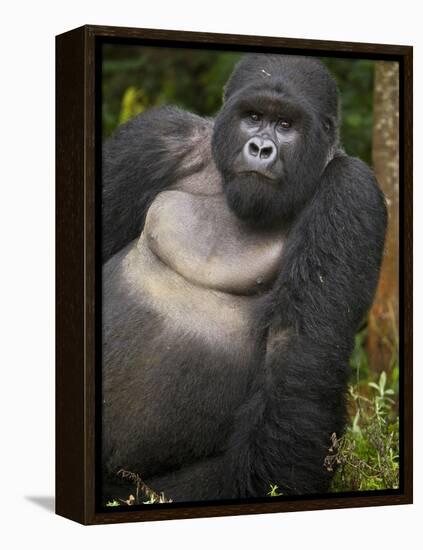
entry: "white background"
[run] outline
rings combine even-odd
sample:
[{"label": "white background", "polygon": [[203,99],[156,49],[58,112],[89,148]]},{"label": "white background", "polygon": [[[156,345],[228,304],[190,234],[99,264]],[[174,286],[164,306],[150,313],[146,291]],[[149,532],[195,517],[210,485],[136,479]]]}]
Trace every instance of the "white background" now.
[{"label": "white background", "polygon": [[1,12],[0,117],[1,162],[0,227],[1,242],[0,305],[2,327],[0,401],[1,414],[0,489],[0,544],[4,538],[3,548],[135,548],[140,546],[154,548],[307,548],[421,548],[422,530],[422,400],[422,332],[419,313],[415,314],[415,505],[410,506],[173,521],[109,526],[83,527],[55,515],[51,512],[54,489],[54,35],[87,23],[111,25],[385,43],[415,45],[415,180],[415,312],[423,305],[420,285],[422,254],[422,192],[421,183],[422,109],[421,18],[417,1],[320,0],[217,1],[160,0],[156,2],[120,0],[25,2],[2,2]]}]

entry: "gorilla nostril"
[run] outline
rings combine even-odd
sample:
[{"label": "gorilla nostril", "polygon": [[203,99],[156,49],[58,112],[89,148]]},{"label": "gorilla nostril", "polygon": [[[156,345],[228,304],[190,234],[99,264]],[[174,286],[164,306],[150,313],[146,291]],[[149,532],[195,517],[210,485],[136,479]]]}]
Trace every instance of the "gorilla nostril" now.
[{"label": "gorilla nostril", "polygon": [[267,159],[272,155],[273,151],[273,147],[269,146],[265,147],[263,147],[260,152],[260,158],[263,159]]},{"label": "gorilla nostril", "polygon": [[245,145],[243,151],[244,158],[247,166],[253,168],[253,169],[270,165],[276,159],[277,153],[277,147],[274,142],[270,139],[259,136],[255,136],[248,141]]},{"label": "gorilla nostril", "polygon": [[256,143],[252,142],[249,145],[249,153],[253,156],[258,156],[259,152],[260,152],[260,148]]}]

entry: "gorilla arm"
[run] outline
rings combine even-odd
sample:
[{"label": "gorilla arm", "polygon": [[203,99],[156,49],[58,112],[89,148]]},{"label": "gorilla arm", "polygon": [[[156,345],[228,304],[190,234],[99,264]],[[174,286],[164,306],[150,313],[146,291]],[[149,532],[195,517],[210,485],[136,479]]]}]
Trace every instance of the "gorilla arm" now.
[{"label": "gorilla arm", "polygon": [[308,494],[328,491],[331,476],[324,468],[324,459],[329,450],[331,433],[342,434],[345,412],[345,393],[348,376],[348,359],[352,351],[354,335],[372,301],[377,281],[383,249],[386,224],[386,210],[383,197],[371,172],[360,160],[338,155],[327,166],[315,196],[300,216],[289,237],[281,271],[267,305],[266,317],[263,321],[268,331],[266,357],[263,372],[255,380],[250,399],[237,413],[238,424],[231,442],[231,483],[235,482],[240,496],[262,496],[271,483],[277,483],[284,494]]},{"label": "gorilla arm", "polygon": [[209,143],[212,122],[173,107],[159,107],[140,115],[120,127],[117,131],[104,145],[102,168],[103,194],[102,200],[103,254],[104,262],[138,236],[142,230],[147,209],[159,192],[172,186],[176,181],[197,171],[210,160]]}]

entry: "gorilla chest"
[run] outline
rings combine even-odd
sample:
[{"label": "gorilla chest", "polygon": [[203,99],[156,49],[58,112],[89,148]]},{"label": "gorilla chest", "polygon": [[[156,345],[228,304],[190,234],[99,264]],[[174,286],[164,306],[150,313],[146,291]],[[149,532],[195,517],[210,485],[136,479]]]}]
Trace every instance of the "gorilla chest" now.
[{"label": "gorilla chest", "polygon": [[232,346],[235,339],[244,345],[253,327],[255,309],[265,293],[269,290],[276,276],[280,263],[283,247],[283,237],[275,232],[253,230],[237,219],[229,209],[222,194],[210,196],[190,194],[184,191],[165,191],[158,196],[149,209],[143,233],[129,257],[131,263],[130,276],[137,279],[136,285],[151,308],[163,318],[174,331],[201,335],[202,339],[214,344],[230,339]]},{"label": "gorilla chest", "polygon": [[181,191],[168,191],[160,194],[149,209],[143,235],[146,245],[157,257],[164,264],[185,279],[188,284],[196,285],[204,289],[218,291],[234,295],[254,295],[266,290],[272,283],[279,268],[283,245],[281,235],[275,232],[253,230],[237,218],[228,208],[223,194],[211,196],[200,196]]},{"label": "gorilla chest", "polygon": [[[283,239],[280,235],[268,233],[254,233],[240,224],[228,210],[223,195],[201,196],[179,191],[166,191],[159,195],[150,207],[142,235],[109,261],[104,267],[103,308],[103,352],[104,370],[103,385],[105,426],[120,425],[121,432],[111,432],[104,437],[120,448],[121,433],[137,433],[132,439],[137,446],[137,463],[129,456],[124,458],[134,471],[152,472],[157,465],[156,449],[160,449],[160,457],[164,462],[185,453],[190,457],[199,451],[194,443],[205,440],[203,452],[213,452],[226,441],[234,412],[244,400],[256,362],[264,351],[262,333],[257,327],[257,313],[276,276],[282,255]],[[127,394],[119,388],[130,388]]]}]

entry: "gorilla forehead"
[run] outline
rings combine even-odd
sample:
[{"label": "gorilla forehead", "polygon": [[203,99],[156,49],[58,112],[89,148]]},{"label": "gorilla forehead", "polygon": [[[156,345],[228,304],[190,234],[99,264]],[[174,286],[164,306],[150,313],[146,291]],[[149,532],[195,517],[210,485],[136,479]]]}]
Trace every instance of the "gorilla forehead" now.
[{"label": "gorilla forehead", "polygon": [[285,85],[281,83],[277,83],[273,86],[253,85],[241,90],[235,94],[226,102],[225,106],[232,106],[232,102],[237,111],[241,113],[252,111],[259,111],[264,113],[271,117],[275,118],[287,115],[304,118],[310,110],[310,105],[307,99],[302,99],[295,95],[289,85]]},{"label": "gorilla forehead", "polygon": [[314,58],[286,55],[251,54],[244,57],[237,65],[225,88],[224,101],[228,100],[231,96],[240,90],[256,86],[261,86],[281,92],[288,92],[292,95],[304,98],[318,110],[336,119],[338,115],[338,90],[334,80],[322,62]]}]

